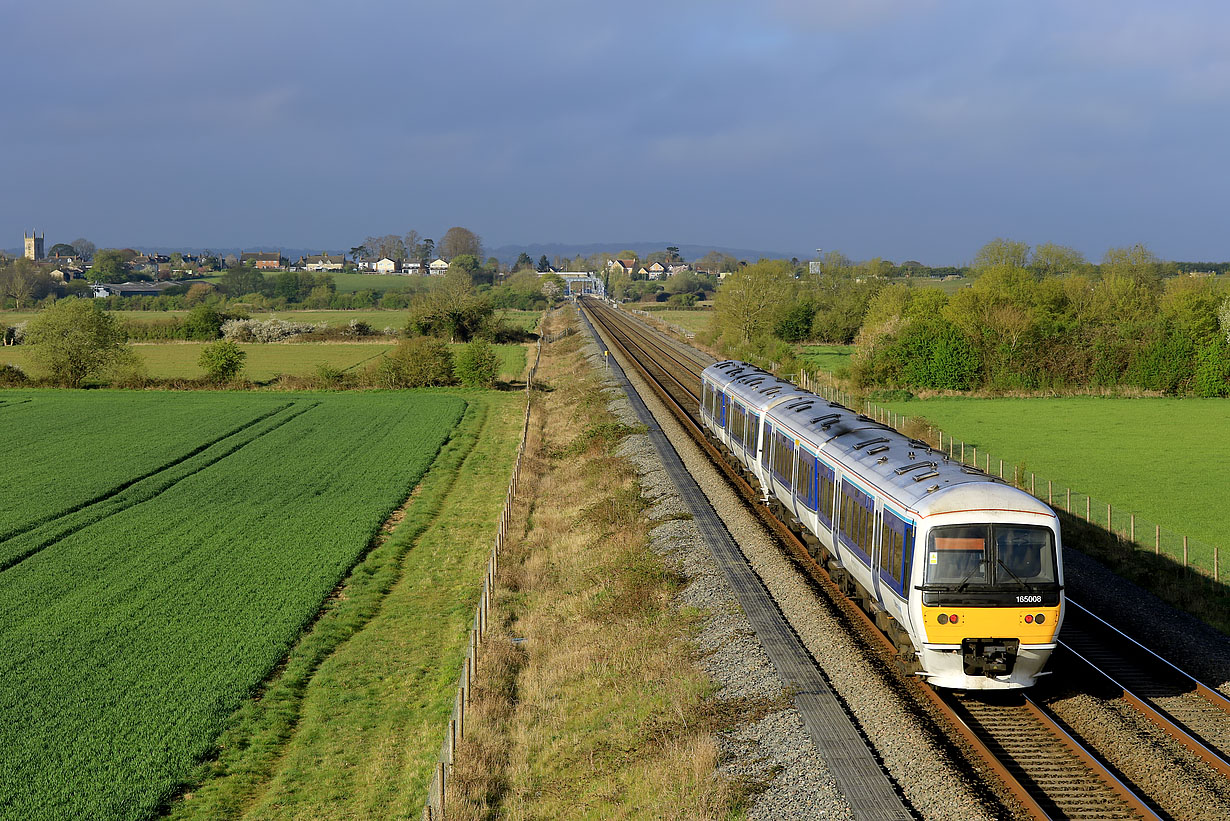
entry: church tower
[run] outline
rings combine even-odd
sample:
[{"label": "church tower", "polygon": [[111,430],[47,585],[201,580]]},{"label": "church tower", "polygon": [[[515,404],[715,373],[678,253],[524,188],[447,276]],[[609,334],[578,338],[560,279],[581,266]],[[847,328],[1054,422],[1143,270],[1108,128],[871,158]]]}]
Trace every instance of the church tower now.
[{"label": "church tower", "polygon": [[26,236],[23,230],[24,244],[24,254],[25,258],[37,261],[45,258],[44,244],[45,234],[41,237],[37,235],[37,231],[32,232],[32,235]]}]

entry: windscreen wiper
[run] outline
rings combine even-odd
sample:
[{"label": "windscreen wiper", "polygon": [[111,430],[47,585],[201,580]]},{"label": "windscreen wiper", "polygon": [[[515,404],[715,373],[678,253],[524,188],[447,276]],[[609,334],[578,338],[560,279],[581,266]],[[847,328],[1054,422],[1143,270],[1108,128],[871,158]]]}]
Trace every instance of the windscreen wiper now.
[{"label": "windscreen wiper", "polygon": [[983,569],[983,566],[987,563],[985,558],[981,558],[978,563],[958,584],[953,592],[962,592],[971,579],[973,575]]},{"label": "windscreen wiper", "polygon": [[997,564],[1009,573],[1016,582],[1025,590],[1032,590],[1033,586],[1023,580],[1007,565],[1003,562],[1002,558],[997,555]]}]

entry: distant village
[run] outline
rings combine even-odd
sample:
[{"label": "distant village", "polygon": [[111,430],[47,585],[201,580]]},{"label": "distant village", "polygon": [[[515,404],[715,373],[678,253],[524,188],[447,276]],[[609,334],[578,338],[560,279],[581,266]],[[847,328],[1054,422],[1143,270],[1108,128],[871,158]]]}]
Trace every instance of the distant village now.
[{"label": "distant village", "polygon": [[[116,255],[106,276],[99,276],[94,245],[78,239],[77,244],[59,243],[46,250],[45,235],[34,231],[23,235],[24,256],[53,281],[66,284],[75,280],[87,282],[94,297],[123,296],[157,296],[173,286],[183,285],[239,265],[263,272],[357,273],[374,275],[442,277],[449,271],[450,261],[440,256],[430,260],[360,254],[361,246],[349,254],[324,252],[290,259],[279,252],[256,251],[226,256],[185,252],[168,254],[146,253],[131,249],[111,249],[98,253]],[[563,280],[568,292],[602,292],[604,275],[621,274],[631,280],[663,280],[683,272],[701,273],[721,280],[728,273],[688,263],[676,257],[675,261],[642,261],[635,258],[596,259],[598,270],[567,270],[548,264],[544,255],[537,266],[523,253],[514,270],[532,269],[541,275],[556,274]],[[498,280],[510,272],[496,271]]]}]

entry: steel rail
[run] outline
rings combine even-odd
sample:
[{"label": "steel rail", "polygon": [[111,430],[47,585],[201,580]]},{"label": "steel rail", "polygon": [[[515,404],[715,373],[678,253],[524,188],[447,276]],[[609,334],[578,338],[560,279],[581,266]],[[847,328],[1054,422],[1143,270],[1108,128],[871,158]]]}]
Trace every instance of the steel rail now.
[{"label": "steel rail", "polygon": [[[625,338],[628,348],[616,340],[625,358],[641,371],[650,387],[662,400],[761,520],[781,541],[814,581],[821,585],[846,616],[860,625],[862,633],[888,655],[896,655],[897,650],[891,639],[880,630],[869,615],[850,600],[809,553],[798,535],[760,503],[761,495],[727,459],[708,437],[696,418],[681,405],[628,347],[653,357],[652,348],[661,348],[651,341],[642,344],[630,338],[634,335],[652,340],[659,332],[608,308],[589,312],[591,316],[618,314],[622,327],[618,334],[608,323],[598,320],[614,340],[617,335]],[[1032,818],[1052,817],[1023,783],[988,746],[985,739],[954,710],[945,695],[915,678],[916,689],[939,713],[994,774]],[[1109,789],[1122,803],[1127,817],[1157,818],[1156,813],[1124,783],[1032,701],[1028,701],[1037,717],[1034,722],[1045,732],[1045,741],[1055,742],[1068,749],[1073,759],[1082,765],[1088,777]],[[659,363],[653,364],[666,378],[680,387],[692,398],[698,399],[698,390],[687,386]],[[698,372],[684,366],[695,377]],[[591,309],[593,304],[585,304],[582,308]],[[676,357],[667,355],[672,361],[679,362]]]},{"label": "steel rail", "polygon": [[[1068,598],[1068,606],[1074,608],[1085,618],[1092,619],[1103,633],[1110,633],[1117,641],[1160,669],[1148,670],[1124,653],[1117,653],[1113,660],[1099,662],[1073,644],[1094,644],[1103,655],[1116,652],[1109,642],[1083,632],[1080,625],[1072,626],[1070,619],[1065,626],[1068,639],[1060,638],[1059,643],[1066,651],[1120,691],[1123,699],[1181,745],[1196,755],[1224,776],[1230,777],[1230,764],[1223,751],[1189,731],[1179,716],[1155,703],[1146,691],[1151,686],[1164,686],[1166,682],[1158,680],[1166,675],[1190,691],[1177,693],[1172,697],[1200,699],[1191,706],[1220,717],[1230,716],[1230,700],[1087,609]],[[1146,683],[1135,687],[1126,680],[1128,676],[1146,679]],[[1125,669],[1123,674],[1106,668],[1114,664]],[[1078,634],[1074,642],[1071,632]]]}]

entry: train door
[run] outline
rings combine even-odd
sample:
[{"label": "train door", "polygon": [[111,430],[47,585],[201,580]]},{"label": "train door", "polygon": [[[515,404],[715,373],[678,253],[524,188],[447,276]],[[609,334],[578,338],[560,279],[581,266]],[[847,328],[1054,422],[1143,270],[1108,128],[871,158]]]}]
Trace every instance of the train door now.
[{"label": "train door", "polygon": [[871,533],[872,549],[872,593],[874,598],[880,605],[884,605],[884,597],[881,590],[880,577],[883,558],[881,532],[881,523],[882,513],[880,504],[877,500],[874,504],[875,509]]}]

